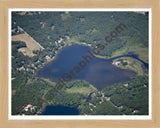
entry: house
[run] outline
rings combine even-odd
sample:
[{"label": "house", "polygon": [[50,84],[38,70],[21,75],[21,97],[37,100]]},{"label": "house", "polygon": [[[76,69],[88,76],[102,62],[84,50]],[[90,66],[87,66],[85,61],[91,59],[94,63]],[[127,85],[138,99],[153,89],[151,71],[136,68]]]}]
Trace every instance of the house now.
[{"label": "house", "polygon": [[61,37],[58,41],[58,43],[61,43],[63,40]]},{"label": "house", "polygon": [[118,62],[114,62],[111,64],[116,65],[118,65],[122,62],[120,61],[116,61]]},{"label": "house", "polygon": [[16,68],[18,71],[25,70],[25,68],[23,66],[19,68]]},{"label": "house", "polygon": [[36,110],[37,106],[34,106],[30,104],[28,104],[24,109],[25,111],[29,111],[30,109],[31,112]]},{"label": "house", "polygon": [[46,55],[48,56],[45,57],[47,61],[51,60],[50,56]]},{"label": "house", "polygon": [[55,41],[56,47],[57,45],[57,41]]},{"label": "house", "polygon": [[35,111],[37,107],[38,106],[34,106],[30,108],[31,111]]},{"label": "house", "polygon": [[118,65],[122,62],[118,61],[117,60],[116,65]]},{"label": "house", "polygon": [[120,109],[121,109],[124,107],[122,106],[117,107]]},{"label": "house", "polygon": [[13,77],[13,78],[10,79],[13,80],[17,77]]},{"label": "house", "polygon": [[25,111],[28,111],[28,108],[24,108]]},{"label": "house", "polygon": [[40,22],[41,28],[44,28],[45,24],[44,22]]},{"label": "house", "polygon": [[110,97],[105,97],[105,98],[108,102],[110,99]]},{"label": "house", "polygon": [[137,113],[138,111],[139,110],[134,110],[133,113]]},{"label": "house", "polygon": [[128,86],[128,82],[127,84],[123,84],[126,88]]},{"label": "house", "polygon": [[147,85],[144,85],[144,87],[147,87]]}]

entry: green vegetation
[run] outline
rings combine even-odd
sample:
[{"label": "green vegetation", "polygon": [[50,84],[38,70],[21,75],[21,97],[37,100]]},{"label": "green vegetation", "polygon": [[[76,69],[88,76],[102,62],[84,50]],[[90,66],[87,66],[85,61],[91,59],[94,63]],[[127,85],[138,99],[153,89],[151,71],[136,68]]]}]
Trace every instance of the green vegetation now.
[{"label": "green vegetation", "polygon": [[88,87],[82,87],[84,86],[80,87],[73,87],[71,88],[66,90],[67,93],[80,93],[84,95],[89,94],[89,93],[94,91],[97,90],[96,88],[91,85]]},{"label": "green vegetation", "polygon": [[[19,15],[14,12],[13,14],[14,20],[13,18],[12,28],[18,25],[24,29],[28,33],[45,48],[52,50],[49,53],[53,51],[52,49],[57,47],[55,42],[61,38],[65,41],[67,36],[75,40],[72,41],[80,42],[90,44],[93,49],[97,44],[106,44],[105,37],[110,35],[111,32],[121,23],[125,24],[128,27],[124,31],[120,32],[116,38],[113,38],[113,41],[98,54],[102,56],[112,57],[118,54],[119,55],[126,54],[131,51],[139,54],[141,59],[146,62],[148,61],[147,48],[148,50],[148,16],[146,12],[146,15],[139,14],[132,12],[93,12],[95,13],[89,12],[54,12],[54,14],[51,12],[41,12],[41,14],[29,15]],[[41,22],[45,23],[44,27],[45,28],[41,29]],[[52,29],[54,25],[54,31]]]},{"label": "green vegetation", "polygon": [[[148,77],[147,73],[144,73],[141,67],[141,63],[133,58],[119,58],[122,59],[127,59],[130,63],[121,63],[120,68],[133,70],[138,73],[137,79],[123,83],[120,83],[107,87],[101,91],[98,90],[87,82],[82,80],[69,81],[64,88],[57,93],[50,99],[44,102],[45,96],[52,86],[57,84],[46,79],[36,77],[36,71],[43,67],[54,58],[61,48],[71,44],[73,42],[93,48],[98,44],[106,44],[105,37],[110,35],[117,25],[121,23],[125,24],[128,28],[121,32],[119,32],[117,37],[100,52],[96,57],[107,58],[114,57],[132,52],[139,54],[140,59],[148,63],[148,14],[144,15],[131,12],[12,12],[12,36],[16,35],[21,38],[25,31],[26,32],[45,49],[31,49],[36,45],[30,45],[30,49],[28,49],[27,40],[15,41],[12,40],[12,109],[12,115],[23,114],[31,115],[40,114],[46,104],[74,107],[77,107],[82,115],[123,115],[121,114],[130,115],[138,114],[143,115],[148,115]],[[38,107],[33,111],[29,110],[30,111],[25,110],[25,106],[30,105]],[[85,100],[92,93],[90,101]],[[21,31],[19,27],[23,28],[25,30]],[[117,58],[114,62],[119,60]]]},{"label": "green vegetation", "polygon": [[[23,53],[25,55],[27,55],[31,57],[34,56],[33,51],[40,50],[41,49],[45,49],[43,47],[39,45],[39,43],[35,41],[31,36],[26,33],[22,34],[12,36],[12,41],[20,41],[25,42],[27,47],[26,48],[22,48],[17,51],[19,51]],[[20,29],[23,29],[19,27],[17,27]]]},{"label": "green vegetation", "polygon": [[76,106],[84,102],[85,102],[85,97],[89,95],[92,92],[94,92],[98,90],[87,82],[83,80],[84,81],[80,80],[74,80],[76,81],[67,82],[67,85],[62,88],[63,89],[58,91],[60,92],[54,92],[55,94],[54,96],[50,96],[53,98],[49,99],[49,103],[52,104],[56,105],[71,106]]},{"label": "green vegetation", "polygon": [[123,83],[115,84],[111,86],[108,86],[105,88],[100,92],[96,92],[92,94],[92,97],[90,101],[84,103],[79,106],[80,112],[81,114],[90,115],[148,115],[148,77],[146,76],[139,76],[134,80]]},{"label": "green vegetation", "polygon": [[[147,74],[144,70],[141,65],[143,64],[139,61],[133,58],[129,57],[120,57],[122,58],[115,59],[113,62],[114,65],[123,69],[129,69],[134,71],[139,75],[143,75]],[[120,62],[119,63],[119,64],[116,63]]]},{"label": "green vegetation", "polygon": [[28,104],[36,105],[39,110],[41,106],[39,103],[38,98],[40,98],[44,95],[45,91],[47,91],[51,85],[45,81],[39,78],[36,78],[32,76],[25,73],[26,72],[21,72],[12,82],[12,90],[15,90],[14,92],[12,91],[12,108],[15,108],[12,110],[12,114],[22,114],[24,106]]},{"label": "green vegetation", "polygon": [[90,114],[97,115],[121,115],[122,113],[118,110],[119,109],[114,106],[113,105],[110,101],[105,101],[101,104],[98,104],[96,107],[94,112]]},{"label": "green vegetation", "polygon": [[90,103],[90,105],[85,103],[86,104],[82,104],[80,107],[80,113],[83,115],[122,115],[122,114],[119,110],[119,109],[114,106],[110,101],[104,101],[104,102],[100,104],[96,104],[94,105]]},{"label": "green vegetation", "polygon": [[71,17],[70,13],[68,12],[69,13],[61,14],[62,20],[66,20],[66,19]]},{"label": "green vegetation", "polygon": [[119,56],[125,54],[129,52],[133,52],[133,51],[138,54],[140,59],[147,63],[148,63],[148,48],[146,47],[142,47],[144,46],[140,44],[136,44],[136,46],[134,43],[132,44],[128,42],[126,45],[119,49],[114,52],[111,57],[114,57]]},{"label": "green vegetation", "polygon": [[123,106],[121,110],[121,112],[122,112],[127,115],[137,114],[142,115],[147,115],[148,113],[148,77],[146,76],[139,76],[134,80],[126,82],[123,84],[116,84],[112,86],[106,88],[102,90],[105,94],[106,97],[110,97],[111,102],[118,107]]}]

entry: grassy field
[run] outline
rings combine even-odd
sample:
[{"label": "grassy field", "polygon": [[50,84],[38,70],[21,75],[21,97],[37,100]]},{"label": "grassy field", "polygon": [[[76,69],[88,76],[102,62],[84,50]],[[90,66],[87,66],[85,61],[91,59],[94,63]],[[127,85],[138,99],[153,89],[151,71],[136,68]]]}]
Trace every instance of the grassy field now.
[{"label": "grassy field", "polygon": [[56,83],[49,80],[50,79],[42,78],[44,80],[50,84],[50,85],[55,86],[56,84]]},{"label": "grassy field", "polygon": [[22,34],[12,36],[12,41],[22,41],[26,43],[27,48],[22,48],[18,50],[24,54],[24,55],[33,56],[34,54],[33,53],[34,49],[36,52],[36,50],[45,49],[43,47],[30,36],[26,33]]},{"label": "grassy field", "polygon": [[91,85],[88,87],[73,87],[69,89],[66,89],[66,92],[69,93],[80,93],[86,95],[94,91],[97,91],[97,89]]},{"label": "grassy field", "polygon": [[134,52],[138,54],[140,59],[147,63],[148,63],[148,48],[147,47],[143,47],[140,45],[132,45],[126,44],[125,46],[120,49],[116,51],[112,54],[111,58],[114,57],[119,56],[125,54],[129,52]]},{"label": "grassy field", "polygon": [[[75,36],[70,38],[64,41],[67,43],[69,43],[73,42],[79,44],[83,45],[82,44],[85,42],[81,42],[80,43],[79,38],[78,36]],[[80,35],[79,34],[79,36],[80,36]]]}]

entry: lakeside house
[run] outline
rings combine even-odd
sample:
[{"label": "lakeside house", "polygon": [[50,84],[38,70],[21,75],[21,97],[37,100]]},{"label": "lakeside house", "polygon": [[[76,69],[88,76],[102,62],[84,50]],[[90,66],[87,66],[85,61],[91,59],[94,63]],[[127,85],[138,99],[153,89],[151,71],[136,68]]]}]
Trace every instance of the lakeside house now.
[{"label": "lakeside house", "polygon": [[120,65],[121,64],[126,65],[130,62],[129,61],[125,59],[122,59],[115,62],[112,62],[113,65]]},{"label": "lakeside house", "polygon": [[47,61],[50,61],[51,59],[51,57],[47,55],[46,57],[45,57]]},{"label": "lakeside house", "polygon": [[34,106],[30,104],[28,104],[24,109],[25,111],[29,111],[30,109],[31,112],[36,110],[37,108],[37,106]]},{"label": "lakeside house", "polygon": [[61,43],[63,40],[61,37],[58,41],[58,43]]},{"label": "lakeside house", "polygon": [[126,87],[128,87],[128,82],[127,84],[122,84]]},{"label": "lakeside house", "polygon": [[122,62],[121,61],[117,61],[115,62],[111,63],[114,65],[118,65]]}]

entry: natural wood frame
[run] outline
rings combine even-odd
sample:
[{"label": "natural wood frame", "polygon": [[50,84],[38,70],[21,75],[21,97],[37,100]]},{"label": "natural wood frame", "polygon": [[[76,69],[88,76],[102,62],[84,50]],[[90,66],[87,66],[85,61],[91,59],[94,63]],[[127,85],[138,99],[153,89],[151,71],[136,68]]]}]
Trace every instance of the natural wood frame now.
[{"label": "natural wood frame", "polygon": [[[125,128],[123,127],[132,128],[156,128],[160,127],[160,86],[159,88],[160,83],[160,79],[158,79],[160,76],[159,71],[160,73],[160,67],[158,64],[160,61],[160,59],[158,59],[158,55],[160,55],[160,50],[158,49],[160,46],[158,43],[160,42],[160,35],[159,37],[160,31],[160,0],[117,0],[113,1],[109,0],[98,0],[100,1],[92,0],[72,0],[68,1],[64,0],[27,0],[29,1],[23,0],[0,0],[0,87],[1,85],[0,92],[0,128],[12,128],[10,127],[22,128],[49,127],[47,128],[56,127],[66,127],[64,128],[74,127],[78,128],[85,127],[89,128],[100,127],[104,128],[108,127],[117,128]],[[8,22],[8,14],[9,8],[151,8],[152,10],[152,119],[150,120],[9,120],[8,117],[8,72],[9,74],[8,65]]]}]

